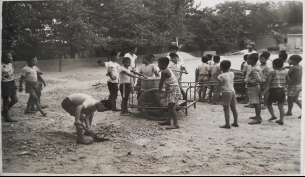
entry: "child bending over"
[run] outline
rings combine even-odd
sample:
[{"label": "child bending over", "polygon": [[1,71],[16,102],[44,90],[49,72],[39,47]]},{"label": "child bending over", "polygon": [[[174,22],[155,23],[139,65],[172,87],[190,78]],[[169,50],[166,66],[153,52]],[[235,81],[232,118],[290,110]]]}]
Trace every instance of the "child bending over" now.
[{"label": "child bending over", "polygon": [[158,59],[158,65],[161,70],[162,70],[161,75],[161,79],[159,85],[159,96],[161,99],[161,96],[163,85],[165,86],[165,90],[166,102],[168,105],[168,112],[169,116],[167,120],[164,122],[160,123],[160,125],[171,125],[171,119],[173,119],[174,123],[172,127],[167,127],[167,129],[179,129],[177,114],[175,108],[176,110],[176,105],[179,99],[180,95],[180,91],[178,82],[174,74],[171,70],[172,69],[167,68],[169,63],[169,59],[166,57],[162,57]]},{"label": "child bending over", "polygon": [[205,57],[202,57],[202,64],[197,67],[195,73],[196,75],[195,82],[200,82],[199,85],[200,89],[199,90],[199,100],[200,102],[204,102],[205,100],[205,98],[207,87],[209,83],[208,83],[210,79],[209,80],[210,67],[207,63],[209,59],[207,56],[203,56]]},{"label": "child bending over", "polygon": [[[289,82],[287,90],[288,100],[288,110],[285,114],[285,116],[291,116],[292,114],[293,103],[296,103],[302,110],[302,105],[300,101],[298,99],[299,95],[302,90],[302,67],[299,63],[301,60],[302,62],[302,57],[298,55],[292,55],[289,59],[289,65],[291,65],[291,66],[288,72],[288,75],[290,79],[290,84]],[[301,118],[301,114],[300,116],[297,118]]]},{"label": "child bending over", "polygon": [[276,123],[283,125],[284,114],[284,110],[283,106],[285,99],[285,84],[290,82],[289,76],[288,75],[285,70],[282,69],[283,65],[283,60],[278,58],[273,60],[273,70],[270,70],[268,76],[266,80],[264,91],[264,94],[268,94],[266,93],[269,92],[267,100],[267,107],[272,117],[269,120],[269,121],[278,119],[275,116],[272,105],[273,102],[278,102],[278,106],[280,113],[280,120],[277,120]]},{"label": "child bending over", "polygon": [[24,113],[27,114],[31,113],[30,110],[31,107],[33,103],[35,104],[37,108],[44,117],[46,117],[47,114],[42,111],[39,100],[37,96],[38,82],[38,78],[42,80],[41,76],[37,73],[37,70],[33,67],[36,66],[37,60],[38,59],[34,56],[30,56],[26,61],[27,62],[27,66],[24,67],[21,71],[20,86],[19,91],[21,92],[23,91],[23,87],[22,86],[24,80],[26,83],[26,88],[25,92],[30,94],[29,100],[28,100],[26,109]]},{"label": "child bending over", "polygon": [[[12,64],[13,58],[12,59],[12,54],[8,52],[2,52],[2,59],[1,68],[2,73],[1,86],[1,94],[3,101],[3,110],[1,113],[1,115],[5,118],[5,122],[17,122],[16,120],[12,119],[9,115],[9,111],[18,101],[17,95],[16,92],[17,88],[15,84],[14,77],[14,68]],[[8,100],[10,99],[11,101]]]},{"label": "child bending over", "polygon": [[[211,73],[211,77],[210,81],[213,82],[218,82],[218,77],[220,73],[221,75],[220,63],[219,65],[220,60],[220,56],[217,55],[213,57],[213,59],[214,63],[210,66]],[[212,104],[216,105],[218,101],[219,103],[220,91],[218,85],[212,85],[210,86],[209,99],[209,103],[214,103]],[[212,101],[212,95],[214,92],[213,99]]]},{"label": "child bending over", "polygon": [[[225,120],[226,124],[222,126],[218,126],[221,128],[225,128],[230,129],[231,125],[235,127],[238,127],[238,114],[236,109],[236,105],[237,101],[236,98],[236,94],[233,86],[234,84],[234,74],[235,73],[227,71],[230,69],[231,63],[229,60],[223,60],[220,64],[220,69],[221,69],[223,73],[218,76],[219,84],[221,88],[222,96],[220,101],[220,105],[223,105],[224,114],[225,116]],[[230,107],[234,117],[234,123],[230,125],[230,116],[229,109]]]}]

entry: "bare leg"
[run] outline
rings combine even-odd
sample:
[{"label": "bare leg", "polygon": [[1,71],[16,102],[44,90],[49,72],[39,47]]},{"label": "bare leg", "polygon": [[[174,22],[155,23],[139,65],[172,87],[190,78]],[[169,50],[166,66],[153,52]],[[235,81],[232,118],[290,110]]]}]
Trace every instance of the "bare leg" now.
[{"label": "bare leg", "polygon": [[279,122],[283,123],[284,115],[284,108],[283,107],[284,103],[278,103],[278,107],[280,112],[280,118]]},{"label": "bare leg", "polygon": [[[35,91],[32,91],[30,94],[32,98],[32,99],[35,104],[37,108],[43,116],[46,116],[46,113],[43,112],[40,105],[39,100],[37,96]],[[29,105],[29,109],[30,107],[32,105]]]},{"label": "bare leg", "polygon": [[224,114],[225,118],[225,122],[226,124],[222,126],[218,126],[221,128],[226,128],[230,129],[231,128],[230,123],[230,119],[229,106],[227,106],[223,105]]},{"label": "bare leg", "polygon": [[177,116],[178,118],[175,108],[176,108],[176,104],[174,103],[169,103],[168,106],[169,113],[170,113],[172,118],[173,118],[174,123],[172,127],[167,127],[167,129],[178,129],[180,128],[178,124],[178,120]]},{"label": "bare leg", "polygon": [[289,116],[292,115],[292,111],[294,99],[294,97],[290,96],[289,95],[287,100],[288,102],[288,109],[286,113],[285,112],[285,116]]},{"label": "bare leg", "polygon": [[181,88],[180,89],[181,93],[183,97],[183,100],[186,100],[186,95],[185,91]]},{"label": "bare leg", "polygon": [[86,140],[83,136],[83,130],[82,126],[78,126],[76,127],[77,135],[77,143],[84,144],[91,144],[92,142],[92,140]]},{"label": "bare leg", "polygon": [[[208,95],[209,99],[209,103],[212,103],[212,95],[214,91],[214,87],[212,85],[209,92],[209,97]],[[214,94],[215,96],[215,93]]]},{"label": "bare leg", "polygon": [[239,126],[238,123],[238,115],[237,111],[236,106],[230,106],[231,110],[233,114],[234,119],[234,123],[231,125],[237,127]]},{"label": "bare leg", "polygon": [[260,124],[261,122],[261,114],[260,116],[261,112],[261,104],[260,103],[258,104],[253,104],[255,108],[255,114],[256,112],[255,121],[254,119],[251,123],[250,121],[249,124]]},{"label": "bare leg", "polygon": [[9,110],[10,106],[9,97],[7,96],[2,96],[3,100],[3,110],[1,115],[5,118],[5,122],[18,122],[15,120],[10,118],[9,114]]},{"label": "bare leg", "polygon": [[272,102],[271,104],[267,104],[268,111],[269,111],[272,117],[276,117],[274,113],[273,107],[272,106]]},{"label": "bare leg", "polygon": [[11,100],[8,105],[8,110],[12,108],[18,101],[17,95],[14,95],[10,97]]},{"label": "bare leg", "polygon": [[207,86],[203,87],[203,94],[202,97],[204,101],[206,95],[207,87],[205,87]]}]

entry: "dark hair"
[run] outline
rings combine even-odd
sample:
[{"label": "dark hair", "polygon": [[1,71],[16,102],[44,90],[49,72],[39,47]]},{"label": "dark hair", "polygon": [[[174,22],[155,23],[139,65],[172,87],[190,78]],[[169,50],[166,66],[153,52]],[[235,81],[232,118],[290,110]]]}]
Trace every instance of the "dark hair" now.
[{"label": "dark hair", "polygon": [[170,45],[172,46],[169,46],[168,50],[169,48],[169,51],[176,50],[178,51],[179,47],[178,49],[178,46],[174,45]]},{"label": "dark hair", "polygon": [[284,61],[288,58],[288,54],[286,53],[279,53],[279,58],[283,59]]},{"label": "dark hair", "polygon": [[248,59],[253,60],[256,64],[259,58],[259,55],[257,53],[253,53],[249,55],[248,58]]},{"label": "dark hair", "polygon": [[207,63],[209,61],[209,57],[207,56],[203,56],[201,61],[204,63]]},{"label": "dark hair", "polygon": [[205,55],[210,58],[208,59],[211,60],[213,56],[214,55],[209,54]]},{"label": "dark hair", "polygon": [[32,59],[36,58],[36,55],[32,54],[30,54],[26,56],[26,60],[27,64],[31,62],[32,60]]},{"label": "dark hair", "polygon": [[112,108],[112,104],[111,100],[101,100],[100,103],[103,103],[105,107],[107,107],[110,111]]},{"label": "dark hair", "polygon": [[166,68],[168,66],[169,62],[169,58],[167,57],[162,57],[158,59],[158,62],[166,65]]},{"label": "dark hair", "polygon": [[266,51],[264,51],[260,56],[260,57],[264,57],[265,59],[269,59],[270,55],[270,53]]},{"label": "dark hair", "polygon": [[231,62],[228,60],[223,60],[220,64],[221,67],[225,70],[226,70],[230,69],[231,65]]},{"label": "dark hair", "polygon": [[112,49],[110,56],[111,58],[118,55],[118,53],[120,53],[118,50],[114,49],[113,51]]},{"label": "dark hair", "polygon": [[122,63],[127,62],[125,61],[130,61],[132,60],[128,57],[124,57],[122,61]]},{"label": "dark hair", "polygon": [[302,57],[298,55],[292,55],[292,57],[291,55],[289,59],[297,62],[298,64],[301,60],[302,62]]},{"label": "dark hair", "polygon": [[12,54],[8,51],[3,51],[2,54],[2,62],[4,58],[5,59],[6,59],[8,54]]},{"label": "dark hair", "polygon": [[248,56],[250,55],[246,54],[243,56],[244,61],[246,61]]},{"label": "dark hair", "polygon": [[282,68],[283,66],[284,60],[280,58],[276,58],[278,59],[274,59],[272,63],[272,64],[278,68]]},{"label": "dark hair", "polygon": [[220,59],[220,56],[216,55],[213,57],[213,61],[217,63],[219,63]]},{"label": "dark hair", "polygon": [[129,51],[135,50],[137,47],[135,45],[131,45],[133,46],[130,46]]},{"label": "dark hair", "polygon": [[168,55],[172,58],[176,57],[179,58],[179,56],[175,53],[171,53]]},{"label": "dark hair", "polygon": [[278,53],[286,53],[286,51],[284,50],[282,50]]}]

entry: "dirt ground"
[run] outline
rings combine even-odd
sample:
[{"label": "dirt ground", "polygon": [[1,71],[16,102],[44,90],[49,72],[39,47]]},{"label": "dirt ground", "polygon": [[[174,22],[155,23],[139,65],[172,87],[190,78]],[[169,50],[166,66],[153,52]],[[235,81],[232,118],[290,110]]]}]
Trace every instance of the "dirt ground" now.
[{"label": "dirt ground", "polygon": [[[172,130],[166,130],[155,121],[146,119],[135,109],[131,110],[136,114],[129,116],[120,116],[119,112],[114,113],[110,111],[95,114],[93,121],[93,130],[102,136],[108,137],[111,141],[95,142],[90,145],[76,145],[76,135],[72,117],[61,108],[61,102],[67,95],[78,92],[88,94],[98,100],[108,98],[108,92],[104,69],[100,67],[90,67],[60,72],[45,72],[43,76],[47,84],[42,93],[42,104],[49,106],[45,110],[49,115],[43,118],[39,112],[32,115],[24,115],[28,94],[18,92],[19,101],[13,108],[10,115],[19,121],[15,123],[7,123],[2,121],[2,173],[22,173],[73,174],[124,174],[203,175],[265,175],[300,174],[301,140],[301,119],[296,118],[301,114],[301,110],[295,104],[293,110],[293,116],[285,117],[283,126],[268,121],[270,115],[267,109],[261,111],[263,120],[262,125],[249,125],[249,116],[254,116],[254,109],[244,108],[243,104],[237,104],[240,128],[222,129],[217,126],[224,124],[224,114],[221,106],[198,102],[196,109],[190,107],[187,116],[182,112],[178,111],[180,129]],[[200,63],[200,59],[185,61],[189,74],[183,76],[183,81],[194,81],[194,75],[195,67]],[[232,68],[238,69],[242,60],[242,55],[226,57],[232,61]],[[274,106],[276,114],[279,117],[279,110]],[[92,85],[101,82],[97,87]]]}]

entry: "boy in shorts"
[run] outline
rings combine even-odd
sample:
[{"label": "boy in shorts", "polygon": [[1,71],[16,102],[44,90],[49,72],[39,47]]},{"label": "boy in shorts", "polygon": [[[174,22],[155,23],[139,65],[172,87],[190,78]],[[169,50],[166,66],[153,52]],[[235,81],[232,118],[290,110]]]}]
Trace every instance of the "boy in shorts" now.
[{"label": "boy in shorts", "polygon": [[203,58],[202,56],[202,64],[197,67],[195,72],[196,78],[195,77],[195,82],[200,82],[199,85],[199,100],[200,102],[204,102],[205,100],[205,98],[207,87],[209,83],[210,77],[209,79],[210,67],[207,63],[209,61],[209,57],[208,56],[204,56]]},{"label": "boy in shorts", "polygon": [[[33,68],[35,68],[37,70],[37,74],[41,76],[38,79],[38,86],[36,92],[37,90],[36,94],[38,98],[40,105],[41,103],[41,93],[43,89],[43,86],[46,87],[46,84],[42,77],[42,73],[43,74],[38,67],[38,66],[35,65]],[[33,103],[30,109],[30,111],[37,111],[37,109],[35,109],[35,104]],[[41,104],[41,109],[43,109],[47,107],[48,106],[42,106]]]},{"label": "boy in shorts", "polygon": [[269,121],[278,119],[275,116],[272,105],[273,102],[278,102],[278,106],[280,113],[280,120],[276,121],[276,123],[283,125],[284,113],[284,109],[283,107],[285,99],[285,84],[290,82],[290,81],[289,77],[286,71],[282,69],[283,65],[283,60],[279,58],[273,60],[273,70],[270,70],[265,84],[264,93],[265,94],[268,94],[267,100],[267,107],[272,117],[269,120]]},{"label": "boy in shorts", "polygon": [[261,122],[261,113],[260,96],[259,97],[260,93],[261,73],[261,69],[259,65],[257,65],[257,62],[259,58],[259,55],[256,53],[252,53],[254,54],[250,54],[247,59],[247,64],[251,66],[251,70],[249,71],[248,75],[245,79],[246,84],[248,93],[249,100],[249,104],[253,104],[255,109],[255,112],[256,116],[252,117],[249,118],[251,119],[256,119],[248,123],[251,124],[260,124]]},{"label": "boy in shorts", "polygon": [[[219,104],[224,106],[223,107],[225,118],[225,120],[226,124],[222,126],[218,126],[221,128],[225,128],[230,129],[231,125],[235,127],[239,126],[237,122],[238,118],[238,114],[236,109],[236,105],[237,101],[236,98],[236,94],[233,86],[234,82],[234,74],[235,73],[227,71],[230,69],[231,63],[229,60],[223,60],[220,64],[220,69],[224,72],[218,76],[219,83],[219,87],[221,87],[222,96]],[[230,107],[234,117],[234,123],[230,125],[230,116],[229,109]]]},{"label": "boy in shorts", "polygon": [[[288,75],[290,79],[290,84],[289,82],[287,90],[288,102],[288,110],[285,114],[285,116],[292,116],[292,112],[291,112],[293,107],[293,103],[296,103],[302,110],[302,105],[300,101],[298,99],[299,95],[302,90],[302,67],[299,63],[302,59],[302,57],[298,55],[292,55],[289,59],[289,65],[291,65],[291,66],[288,72]],[[297,118],[301,118],[301,114],[300,116]]]},{"label": "boy in shorts", "polygon": [[[220,56],[217,55],[213,57],[213,59],[214,63],[210,66],[211,74],[210,82],[218,82],[218,77],[220,73],[221,75],[220,63],[219,65],[220,60]],[[209,99],[209,103],[214,103],[212,104],[216,105],[218,101],[219,103],[220,92],[219,94],[219,89],[218,85],[213,85],[213,83],[210,87]],[[213,97],[213,101],[212,98],[212,93],[214,93]]]},{"label": "boy in shorts", "polygon": [[260,63],[261,73],[261,80],[262,78],[260,85],[260,99],[262,103],[263,101],[263,107],[260,108],[262,109],[266,109],[266,95],[263,94],[264,85],[269,72],[269,68],[270,69],[267,65],[267,60],[269,57],[267,53],[262,53],[260,56],[260,60],[259,58],[261,65]]}]

